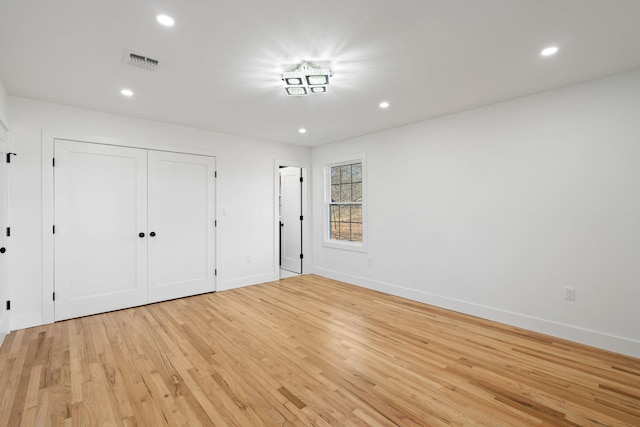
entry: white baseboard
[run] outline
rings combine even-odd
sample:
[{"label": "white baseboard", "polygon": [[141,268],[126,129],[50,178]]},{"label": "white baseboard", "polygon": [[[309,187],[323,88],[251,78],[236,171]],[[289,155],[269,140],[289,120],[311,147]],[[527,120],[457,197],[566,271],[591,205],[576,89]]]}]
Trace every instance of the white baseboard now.
[{"label": "white baseboard", "polygon": [[248,286],[274,281],[279,279],[274,273],[269,273],[267,274],[262,274],[227,280],[222,281],[217,288],[217,291],[221,291],[234,289],[242,287]]},{"label": "white baseboard", "polygon": [[440,296],[426,292],[399,286],[322,268],[314,267],[314,274],[355,285],[443,308],[454,311],[510,325],[610,351],[634,357],[640,358],[640,341],[612,335],[517,313]]},{"label": "white baseboard", "polygon": [[42,314],[39,312],[32,312],[19,315],[12,315],[10,321],[10,331],[16,330],[39,326],[43,324],[42,318]]}]

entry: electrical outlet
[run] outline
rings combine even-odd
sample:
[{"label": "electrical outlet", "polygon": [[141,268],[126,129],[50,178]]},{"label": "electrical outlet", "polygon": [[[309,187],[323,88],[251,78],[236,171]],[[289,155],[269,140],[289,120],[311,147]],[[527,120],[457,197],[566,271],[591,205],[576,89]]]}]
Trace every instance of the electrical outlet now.
[{"label": "electrical outlet", "polygon": [[370,257],[368,257],[368,265],[372,265],[373,261],[372,263],[372,258]]},{"label": "electrical outlet", "polygon": [[565,287],[565,300],[571,301],[575,301],[575,288],[571,287]]}]

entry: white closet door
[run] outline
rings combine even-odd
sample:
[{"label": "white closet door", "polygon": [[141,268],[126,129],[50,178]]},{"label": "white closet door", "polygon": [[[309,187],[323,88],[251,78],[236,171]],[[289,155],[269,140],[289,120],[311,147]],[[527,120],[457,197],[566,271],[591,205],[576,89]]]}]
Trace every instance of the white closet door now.
[{"label": "white closet door", "polygon": [[[146,150],[61,140],[56,140],[54,177],[55,193],[55,319],[60,320],[145,304],[147,300],[147,155]],[[144,237],[139,237],[139,233],[144,233]]]},{"label": "white closet door", "polygon": [[281,268],[299,274],[302,272],[302,261],[300,257],[302,253],[302,223],[300,219],[302,214],[301,201],[301,169],[294,167],[280,168],[281,190]]},{"label": "white closet door", "polygon": [[149,302],[154,302],[214,291],[215,287],[215,230],[214,226],[215,212],[214,202],[215,198],[215,158],[204,156],[156,151],[149,151],[149,241]]}]

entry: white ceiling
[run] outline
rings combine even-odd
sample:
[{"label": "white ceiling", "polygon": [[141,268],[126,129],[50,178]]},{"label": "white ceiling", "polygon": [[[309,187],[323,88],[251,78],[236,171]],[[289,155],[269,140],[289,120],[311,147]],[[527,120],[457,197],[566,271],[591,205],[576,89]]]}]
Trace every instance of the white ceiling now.
[{"label": "white ceiling", "polygon": [[[328,0],[320,1],[287,0],[0,0],[0,78],[9,94],[245,136],[310,146],[339,140],[640,67],[640,0]],[[331,61],[334,75],[328,94],[304,97],[286,97],[280,78],[281,66],[301,59]],[[149,71],[122,64],[125,48],[161,60],[158,71]],[[160,26],[154,18],[161,12],[172,16],[177,24],[170,28]],[[541,58],[540,49],[557,44],[561,50],[555,57]],[[119,93],[126,86],[136,93],[130,100]],[[377,108],[382,99],[392,103],[388,111]],[[297,132],[301,126],[309,130],[304,136]]]}]

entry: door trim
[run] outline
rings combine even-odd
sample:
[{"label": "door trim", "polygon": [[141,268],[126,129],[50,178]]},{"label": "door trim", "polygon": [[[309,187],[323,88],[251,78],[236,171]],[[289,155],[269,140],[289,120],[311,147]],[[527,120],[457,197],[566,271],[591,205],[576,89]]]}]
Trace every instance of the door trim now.
[{"label": "door trim", "polygon": [[[54,285],[54,241],[52,229],[54,222],[54,169],[52,165],[52,160],[54,156],[54,140],[58,139],[99,144],[190,154],[216,157],[216,168],[220,167],[220,158],[216,150],[194,147],[184,147],[177,145],[142,143],[137,141],[91,135],[74,132],[43,130],[42,135],[42,263],[41,287],[42,291],[42,315],[40,324],[54,323],[54,303],[53,299]],[[218,260],[217,258],[220,234],[216,230],[215,242],[216,266]],[[214,202],[216,217],[219,217],[217,210],[217,201],[218,185],[215,181],[215,197]]]},{"label": "door trim", "polygon": [[302,274],[309,274],[311,271],[312,261],[311,244],[311,219],[309,207],[310,205],[310,191],[311,187],[310,178],[310,166],[307,162],[291,161],[276,158],[274,161],[274,167],[273,172],[274,176],[273,199],[273,238],[274,242],[273,259],[273,275],[275,281],[280,278],[279,252],[280,244],[279,205],[278,191],[279,189],[279,172],[280,166],[288,166],[301,168],[303,181],[302,190],[302,214],[304,218],[302,228],[302,251],[304,255],[302,262]]}]

